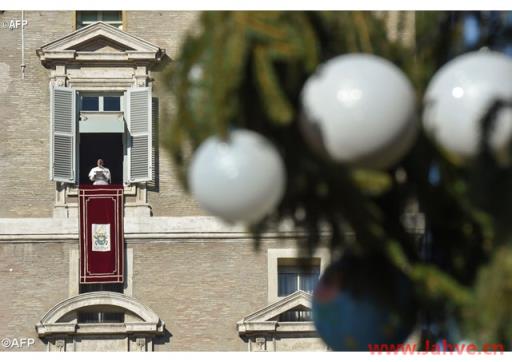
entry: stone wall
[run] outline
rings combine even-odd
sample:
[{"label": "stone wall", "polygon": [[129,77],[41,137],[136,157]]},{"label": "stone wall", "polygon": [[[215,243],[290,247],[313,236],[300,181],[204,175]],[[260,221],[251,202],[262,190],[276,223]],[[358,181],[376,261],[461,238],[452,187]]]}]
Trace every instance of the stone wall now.
[{"label": "stone wall", "polygon": [[[21,79],[21,28],[10,30],[0,26],[0,128],[0,164],[3,174],[0,178],[0,199],[3,203],[0,209],[0,217],[52,217],[55,198],[55,183],[49,180],[49,70],[43,68],[35,50],[48,43],[75,31],[74,12],[70,11],[27,11],[23,14],[28,23],[24,31],[25,53],[25,78]],[[193,27],[198,15],[196,12],[125,12],[125,31],[166,49],[168,55],[161,66],[157,67],[152,75],[155,79],[154,85],[155,96],[159,98],[160,114],[164,115],[169,113],[165,109],[172,109],[169,94],[163,91],[158,78],[163,67],[175,58],[182,40],[188,28]],[[174,177],[170,160],[166,150],[159,149],[159,180],[157,188],[150,188],[149,200],[153,207],[154,215],[180,216],[201,214],[193,200],[184,193]],[[5,11],[0,16],[0,24],[11,19],[21,19],[21,11]]]},{"label": "stone wall", "polygon": [[35,325],[46,312],[57,303],[68,298],[69,258],[69,248],[77,246],[77,241],[62,242],[16,241],[7,243],[0,241],[0,292],[1,296],[0,311],[0,339],[7,338],[35,338],[35,344],[28,349],[10,348],[0,347],[0,351],[45,351],[45,344],[36,336]]},{"label": "stone wall", "polygon": [[133,296],[153,309],[165,322],[167,328],[172,335],[169,344],[155,345],[155,350],[233,351],[244,351],[248,348],[239,337],[236,328],[236,323],[245,316],[267,305],[267,282],[266,251],[254,253],[251,242],[207,241],[209,242],[188,242],[167,244],[138,242],[129,244],[134,250]]},{"label": "stone wall", "polygon": [[[152,70],[154,96],[158,97],[160,121],[159,130],[161,130],[163,121],[175,121],[172,117],[173,111],[172,98],[161,82],[160,75],[166,64],[175,60],[186,34],[194,29],[199,17],[199,12],[173,11],[127,11],[126,16],[126,31],[158,46],[166,49],[167,56],[160,65]],[[154,216],[178,216],[199,215],[203,213],[192,198],[184,192],[177,179],[167,150],[160,148],[158,154],[158,180],[156,188],[149,187],[148,197]]]},{"label": "stone wall", "polygon": [[[24,31],[25,46],[25,79],[21,79],[21,29],[10,30],[0,26],[0,128],[0,168],[3,172],[0,182],[0,217],[52,217],[55,198],[55,183],[49,180],[49,71],[42,66],[35,49],[75,31],[75,11],[27,11],[24,18],[29,22]],[[163,69],[178,56],[178,52],[187,33],[196,29],[199,13],[179,11],[124,11],[124,31],[166,49],[167,57],[152,71],[154,95],[158,98],[160,123],[157,128],[162,129],[163,120],[177,121],[171,117],[173,113],[172,98],[161,82],[160,76]],[[148,198],[154,216],[183,216],[203,214],[194,200],[183,191],[176,178],[168,152],[160,147],[157,153],[157,167],[158,181],[148,189]],[[400,38],[408,44],[413,41],[414,12],[387,12],[381,14],[386,20],[390,39]],[[15,19],[21,20],[21,11],[6,11],[0,14],[0,24]]]},{"label": "stone wall", "polygon": [[[187,239],[155,239],[153,240],[129,240],[126,247],[133,249],[132,296],[155,312],[164,321],[168,332],[154,343],[155,351],[247,351],[247,345],[238,335],[236,323],[244,317],[267,305],[267,248],[288,248],[294,246],[294,241],[264,241],[260,251],[255,251],[251,239],[230,240],[226,239],[213,240]],[[2,297],[0,308],[0,339],[28,337],[37,340],[29,351],[46,350],[45,346],[35,333],[35,325],[47,311],[60,301],[71,297],[70,281],[77,280],[70,265],[70,256],[77,247],[77,240],[53,242],[43,240],[19,241],[0,241],[0,281]],[[6,349],[0,346],[0,350],[20,351],[28,349]]]},{"label": "stone wall", "polygon": [[[48,72],[41,64],[35,50],[40,46],[73,31],[73,17],[71,12],[48,12],[26,11],[25,17],[28,21],[25,31],[25,79],[21,80],[21,29],[10,30],[4,27],[0,27],[0,101],[0,168],[2,172],[0,179],[0,217],[51,217],[55,195],[55,184],[49,180],[49,93]],[[5,11],[0,16],[0,23],[14,19],[21,20],[21,11]]]}]

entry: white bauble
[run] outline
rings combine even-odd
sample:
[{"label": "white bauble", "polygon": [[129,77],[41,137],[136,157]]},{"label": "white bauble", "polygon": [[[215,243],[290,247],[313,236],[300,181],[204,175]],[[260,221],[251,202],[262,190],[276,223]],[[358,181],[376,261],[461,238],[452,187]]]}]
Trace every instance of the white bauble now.
[{"label": "white bauble", "polygon": [[303,111],[301,126],[305,137],[314,148],[320,148],[331,158],[336,161],[356,166],[382,169],[393,165],[404,155],[413,144],[417,134],[418,124],[415,114],[415,95],[413,86],[400,69],[385,59],[370,54],[350,54],[336,57],[323,64],[305,83],[301,96]]},{"label": "white bauble", "polygon": [[277,150],[266,138],[255,132],[247,130],[235,130],[230,133],[227,142],[215,137],[211,137],[201,144],[193,156],[188,174],[188,180],[191,192],[202,208],[215,216],[229,222],[239,222],[251,223],[259,221],[276,207],[284,194],[286,174],[283,162]]},{"label": "white bauble", "polygon": [[[460,161],[464,161],[478,154],[482,126],[481,122],[483,117],[496,98],[508,100],[512,99],[512,59],[500,53],[490,51],[468,52],[454,59],[442,67],[433,77],[427,89],[424,100],[425,104],[423,119],[423,125],[426,132],[439,146]],[[505,109],[499,112],[489,140],[491,147],[496,153],[498,157],[505,161],[506,149],[510,142],[512,135],[512,111]]]}]

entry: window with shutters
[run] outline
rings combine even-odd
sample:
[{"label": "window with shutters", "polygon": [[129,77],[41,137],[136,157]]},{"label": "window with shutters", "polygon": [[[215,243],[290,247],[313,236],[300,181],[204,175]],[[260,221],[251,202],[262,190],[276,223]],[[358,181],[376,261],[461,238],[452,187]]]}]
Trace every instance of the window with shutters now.
[{"label": "window with shutters", "polygon": [[111,175],[111,184],[117,184],[126,183],[126,176],[124,155],[126,154],[127,144],[127,138],[125,134],[124,109],[124,97],[122,93],[108,92],[99,93],[89,92],[79,92],[80,115],[79,146],[79,184],[90,184],[89,173],[90,169],[95,166],[98,159],[103,159],[105,167],[109,168]]},{"label": "window with shutters", "polygon": [[111,170],[113,183],[124,183],[127,211],[138,216],[150,215],[151,211],[147,196],[147,190],[157,184],[157,169],[152,166],[157,163],[158,149],[153,134],[158,128],[158,102],[151,96],[151,69],[165,57],[165,50],[141,38],[122,31],[123,11],[80,11],[76,13],[77,30],[41,46],[37,52],[43,66],[49,70],[51,103],[50,128],[50,179],[56,181],[56,193],[54,217],[73,217],[78,214],[78,204],[73,197],[77,195],[77,185],[83,182],[89,183],[88,174],[98,158],[106,159],[105,166]]},{"label": "window with shutters", "polygon": [[152,104],[151,91],[149,87],[130,88],[124,93],[109,92],[105,93],[80,92],[68,87],[53,87],[51,92],[52,110],[52,123],[51,180],[73,184],[86,183],[90,184],[88,177],[89,170],[96,165],[96,159],[103,158],[106,167],[110,169],[112,177],[112,183],[119,184],[137,183],[151,181],[152,177]]},{"label": "window with shutters", "polygon": [[129,164],[128,170],[130,182],[138,182],[151,180],[152,172],[152,152],[151,148],[152,142],[152,125],[151,110],[152,106],[151,95],[147,88],[135,88],[127,90],[127,104],[129,111],[127,117],[127,122],[130,135],[130,146],[128,150]]},{"label": "window with shutters", "polygon": [[76,162],[77,154],[76,150],[77,126],[76,92],[72,89],[60,87],[56,87],[52,89],[51,95],[52,99],[51,110],[52,130],[51,175],[55,181],[74,183],[76,178]]}]

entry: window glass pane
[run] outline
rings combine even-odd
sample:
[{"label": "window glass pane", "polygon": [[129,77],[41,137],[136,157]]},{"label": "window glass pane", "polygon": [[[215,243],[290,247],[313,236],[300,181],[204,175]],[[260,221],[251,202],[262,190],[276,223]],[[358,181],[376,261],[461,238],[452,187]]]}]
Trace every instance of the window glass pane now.
[{"label": "window glass pane", "polygon": [[105,96],[104,99],[103,106],[103,110],[106,111],[121,111],[120,98],[119,96]]},{"label": "window glass pane", "polygon": [[104,323],[123,323],[124,321],[124,313],[116,312],[103,312],[102,321]]},{"label": "window glass pane", "polygon": [[98,21],[99,12],[97,11],[80,11],[78,16],[81,21],[89,21],[89,22],[93,21]]},{"label": "window glass pane", "polygon": [[304,291],[312,294],[319,278],[319,273],[312,272],[314,273],[305,273],[300,275],[299,280],[300,285],[299,288]]},{"label": "window glass pane", "polygon": [[83,96],[82,99],[81,110],[84,111],[99,111],[99,97],[97,96]]},{"label": "window glass pane", "polygon": [[124,313],[118,312],[78,312],[78,323],[124,323]]},{"label": "window glass pane", "polygon": [[297,289],[297,274],[293,273],[279,272],[278,275],[278,296],[285,296],[290,294],[296,291]]},{"label": "window glass pane", "polygon": [[278,296],[286,296],[298,290],[301,290],[312,294],[320,275],[320,265],[310,265],[308,266],[303,264],[299,266],[295,265],[284,265],[278,266]]},{"label": "window glass pane", "polygon": [[79,312],[78,315],[78,323],[99,323],[100,317],[99,313],[95,312]]},{"label": "window glass pane", "polygon": [[120,22],[122,19],[122,12],[120,11],[103,11],[102,17],[102,21],[107,22]]},{"label": "window glass pane", "polygon": [[119,28],[122,28],[122,11],[78,11],[76,16],[77,22],[76,27],[78,29],[88,25],[94,22],[101,21],[108,23]]}]

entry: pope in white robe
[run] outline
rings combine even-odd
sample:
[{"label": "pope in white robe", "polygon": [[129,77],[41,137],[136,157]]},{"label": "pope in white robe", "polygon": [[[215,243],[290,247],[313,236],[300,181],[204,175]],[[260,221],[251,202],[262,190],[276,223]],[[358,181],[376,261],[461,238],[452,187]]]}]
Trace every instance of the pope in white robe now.
[{"label": "pope in white robe", "polygon": [[109,169],[103,166],[103,160],[98,158],[97,162],[97,166],[91,169],[89,173],[89,178],[93,183],[93,185],[106,185],[110,184],[111,180],[111,176],[110,171]]}]

